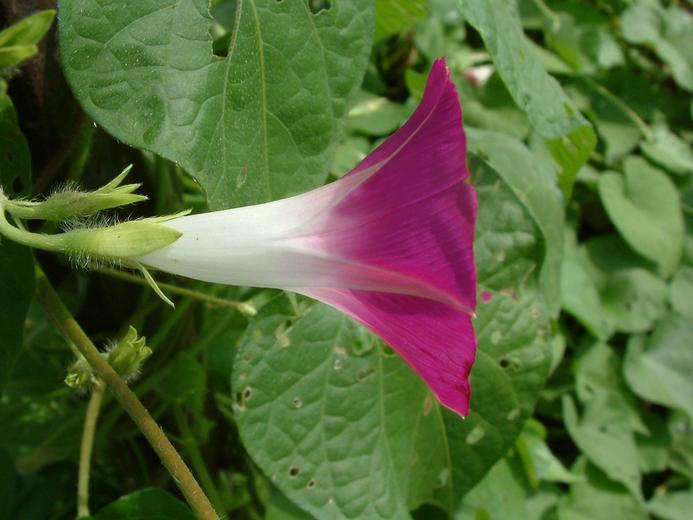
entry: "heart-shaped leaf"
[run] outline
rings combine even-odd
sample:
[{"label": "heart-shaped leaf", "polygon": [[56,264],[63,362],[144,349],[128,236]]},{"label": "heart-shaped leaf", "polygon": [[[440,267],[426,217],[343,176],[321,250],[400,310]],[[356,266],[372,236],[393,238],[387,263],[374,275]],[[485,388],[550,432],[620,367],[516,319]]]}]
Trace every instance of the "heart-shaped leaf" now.
[{"label": "heart-shaped leaf", "polygon": [[131,145],[153,151],[182,165],[206,190],[210,207],[219,208],[267,201],[308,190],[322,184],[328,175],[330,153],[338,120],[345,114],[349,100],[360,83],[370,51],[374,16],[373,0],[334,2],[329,8],[314,15],[306,1],[239,0],[228,55],[224,58],[213,55],[208,0],[124,0],[116,2],[77,0],[60,4],[61,51],[65,73],[79,102],[95,121],[119,139]]},{"label": "heart-shaped leaf", "polygon": [[599,182],[599,191],[600,197],[610,218],[623,237],[634,250],[657,263],[665,275],[672,274],[679,262],[682,252],[684,236],[684,224],[677,189],[666,175],[640,158],[631,156],[624,161],[624,175],[613,172],[603,174]]}]

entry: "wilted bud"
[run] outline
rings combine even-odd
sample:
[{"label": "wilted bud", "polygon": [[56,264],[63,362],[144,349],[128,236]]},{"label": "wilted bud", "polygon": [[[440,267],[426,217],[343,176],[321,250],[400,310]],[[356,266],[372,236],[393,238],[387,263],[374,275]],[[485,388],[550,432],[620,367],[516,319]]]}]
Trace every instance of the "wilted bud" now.
[{"label": "wilted bud", "polygon": [[122,377],[127,380],[131,379],[136,377],[143,362],[152,354],[152,350],[147,346],[145,337],[139,337],[136,329],[130,326],[125,336],[112,346],[106,354],[106,359],[115,371]]}]

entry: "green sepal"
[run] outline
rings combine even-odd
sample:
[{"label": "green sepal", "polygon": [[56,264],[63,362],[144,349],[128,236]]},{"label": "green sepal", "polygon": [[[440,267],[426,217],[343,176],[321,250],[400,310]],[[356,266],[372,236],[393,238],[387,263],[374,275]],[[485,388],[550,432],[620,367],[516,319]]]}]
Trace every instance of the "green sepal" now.
[{"label": "green sepal", "polygon": [[112,346],[106,355],[106,359],[115,371],[126,380],[137,376],[142,363],[152,354],[152,350],[147,346],[145,337],[140,337],[134,327],[130,326],[124,337]]},{"label": "green sepal", "polygon": [[66,232],[59,236],[62,242],[63,252],[86,257],[86,259],[124,261],[145,255],[167,246],[174,242],[182,236],[181,232],[158,223],[161,217],[146,219],[123,222],[112,226],[97,228],[76,229]]}]

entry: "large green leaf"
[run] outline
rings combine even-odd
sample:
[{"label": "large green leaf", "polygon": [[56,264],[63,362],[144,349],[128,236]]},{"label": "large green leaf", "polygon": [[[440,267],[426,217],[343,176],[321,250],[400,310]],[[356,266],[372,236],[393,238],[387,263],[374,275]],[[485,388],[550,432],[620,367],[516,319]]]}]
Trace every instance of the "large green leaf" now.
[{"label": "large green leaf", "polygon": [[253,321],[241,343],[233,374],[236,416],[244,443],[257,463],[289,498],[318,518],[407,518],[409,510],[425,502],[433,502],[453,512],[460,500],[510,447],[531,409],[547,373],[549,354],[540,334],[539,314],[527,298],[520,301],[497,293],[479,309],[477,324],[480,348],[472,375],[471,415],[465,420],[439,406],[422,381],[395,355],[340,312],[318,304],[297,318],[285,297],[265,306]]},{"label": "large green leaf", "polygon": [[[33,258],[29,249],[4,239],[0,239],[0,322],[0,392],[5,387],[22,345],[24,320],[33,294],[34,273],[33,268]],[[18,126],[15,112],[10,97],[0,94],[0,189],[9,197],[24,196],[30,192],[31,184],[31,166],[28,146]]]},{"label": "large green leaf", "polygon": [[590,155],[596,143],[596,137],[590,124],[580,113],[572,100],[568,98],[556,80],[549,75],[543,65],[539,56],[528,42],[523,32],[515,0],[464,0],[459,2],[463,15],[480,33],[501,77],[515,101],[527,114],[532,125],[547,141],[547,145],[559,168],[559,181],[565,195],[569,199],[577,172]]},{"label": "large green leaf", "polygon": [[684,222],[676,187],[664,173],[652,167],[643,159],[631,156],[624,161],[624,176],[614,172],[604,173],[599,180],[599,194],[609,216],[623,237],[634,250],[657,263],[665,275],[672,274],[679,262],[682,254],[684,235]]},{"label": "large green leaf", "polygon": [[306,1],[240,0],[227,58],[213,56],[208,0],[131,0],[107,3],[94,0],[77,0],[60,4],[60,36],[64,70],[78,100],[93,119],[120,140],[137,147],[151,150],[180,164],[201,183],[213,208],[262,202],[301,192],[322,184],[326,178],[336,127],[361,80],[369,54],[374,15],[373,0],[334,2],[330,8],[313,15]]},{"label": "large green leaf", "polygon": [[683,410],[693,419],[693,382],[690,377],[693,372],[693,324],[686,318],[673,314],[660,321],[649,340],[636,336],[630,339],[624,365],[624,373],[630,386],[636,394],[650,401]]}]

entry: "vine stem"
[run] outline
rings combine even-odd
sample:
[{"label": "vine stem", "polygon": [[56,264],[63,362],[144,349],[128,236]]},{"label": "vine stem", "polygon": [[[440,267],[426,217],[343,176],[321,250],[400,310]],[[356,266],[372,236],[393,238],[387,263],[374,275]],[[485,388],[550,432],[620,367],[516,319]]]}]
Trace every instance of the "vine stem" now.
[{"label": "vine stem", "polygon": [[37,265],[36,274],[36,299],[57,329],[66,340],[73,343],[103,381],[110,387],[117,399],[130,416],[157,454],[184,496],[196,517],[201,520],[218,520],[219,517],[189,469],[162,430],[133,392],[102,356],[65,306],[41,269]]},{"label": "vine stem", "polygon": [[90,516],[89,503],[89,485],[91,461],[92,452],[97,421],[101,406],[103,396],[106,386],[101,379],[97,379],[88,404],[84,425],[80,452],[78,482],[77,495],[77,501],[78,517],[86,517]]}]

